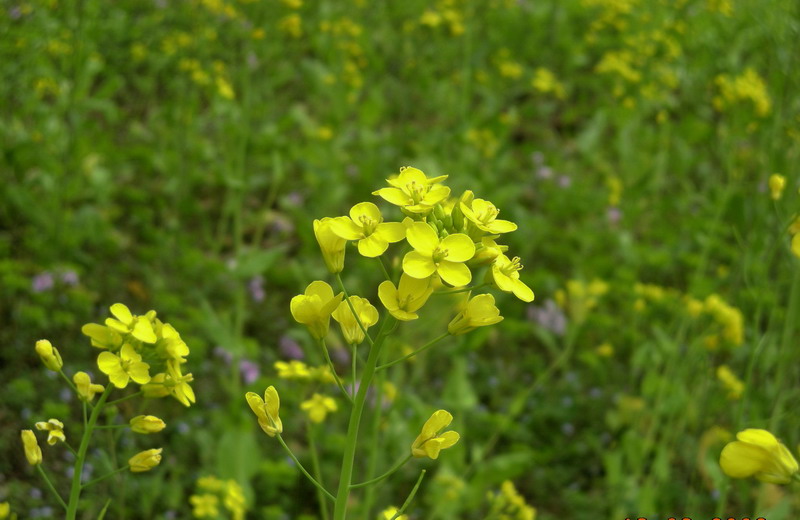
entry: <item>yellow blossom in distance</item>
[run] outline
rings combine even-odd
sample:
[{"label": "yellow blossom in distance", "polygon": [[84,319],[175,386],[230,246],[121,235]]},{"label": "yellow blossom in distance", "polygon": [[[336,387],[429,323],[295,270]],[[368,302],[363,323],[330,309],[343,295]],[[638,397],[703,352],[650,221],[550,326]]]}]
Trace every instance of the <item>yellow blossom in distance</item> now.
[{"label": "yellow blossom in distance", "polygon": [[304,294],[293,297],[290,303],[291,314],[296,321],[307,326],[312,336],[317,339],[323,339],[328,333],[331,312],[335,310],[342,301],[343,293],[334,296],[332,288],[326,283],[322,281],[315,281],[307,286]]},{"label": "yellow blossom in distance", "polygon": [[143,342],[152,344],[156,342],[157,338],[150,320],[145,316],[134,316],[130,311],[128,307],[121,303],[116,303],[110,307],[110,312],[117,318],[107,318],[104,323],[109,327],[124,334],[130,333],[135,338]]},{"label": "yellow blossom in distance", "polygon": [[119,356],[107,351],[101,352],[97,360],[98,366],[101,371],[109,376],[110,381],[118,388],[125,388],[131,379],[138,384],[147,384],[150,380],[149,369],[149,365],[141,361],[143,356],[137,353],[132,345],[126,343],[122,348]]},{"label": "yellow blossom in distance", "polygon": [[23,443],[25,455],[27,460],[30,465],[37,465],[42,463],[42,452],[39,446],[34,433],[32,430],[21,430],[21,438]]},{"label": "yellow blossom in distance", "polygon": [[380,284],[378,290],[379,299],[392,316],[401,321],[411,321],[420,317],[416,313],[427,301],[433,290],[431,278],[417,279],[403,273],[397,287],[390,281],[385,281]]},{"label": "yellow blossom in distance", "polygon": [[530,302],[534,300],[534,293],[520,278],[519,272],[523,267],[518,256],[510,259],[504,254],[498,254],[486,278],[490,278],[501,291],[513,293],[519,299],[526,302]]},{"label": "yellow blossom in distance", "polygon": [[512,232],[517,229],[517,225],[510,221],[498,219],[499,210],[490,202],[483,199],[478,199],[470,200],[471,196],[464,201],[463,196],[460,204],[460,208],[465,217],[480,230],[488,233],[497,234]]},{"label": "yellow blossom in distance", "polygon": [[193,508],[193,516],[197,518],[202,518],[206,517],[215,518],[219,515],[218,504],[220,499],[215,495],[206,493],[201,495],[192,495],[189,500]]},{"label": "yellow blossom in distance", "polygon": [[450,235],[440,240],[437,233],[428,224],[421,222],[415,222],[407,229],[407,237],[409,244],[415,249],[406,254],[403,260],[403,271],[411,277],[422,279],[427,278],[436,273],[441,277],[444,282],[456,287],[468,284],[472,278],[470,270],[464,263],[472,258],[475,253],[475,246],[472,240],[467,235],[459,233]]},{"label": "yellow blossom in distance", "polygon": [[347,241],[333,232],[331,225],[334,219],[326,217],[319,220],[313,220],[313,230],[323,256],[323,259],[329,271],[333,274],[339,273],[343,270],[345,254],[345,248]]},{"label": "yellow blossom in distance", "polygon": [[330,228],[339,237],[346,240],[358,240],[358,249],[360,254],[366,257],[377,257],[383,254],[391,243],[399,242],[405,238],[405,226],[399,222],[383,222],[383,218],[379,209],[375,204],[368,202],[363,202],[352,207],[348,216],[338,217],[331,221]]},{"label": "yellow blossom in distance", "polygon": [[771,198],[776,201],[781,198],[786,185],[786,178],[779,174],[772,174],[769,178],[768,182],[770,191]]},{"label": "yellow blossom in distance", "polygon": [[134,433],[145,434],[157,433],[164,429],[166,426],[165,422],[156,416],[148,415],[139,415],[132,418],[129,422],[131,429]]},{"label": "yellow blossom in distance", "polygon": [[438,410],[432,414],[423,426],[421,432],[412,444],[412,456],[419,458],[428,457],[432,459],[437,459],[441,450],[451,447],[457,443],[460,437],[458,433],[454,431],[448,431],[440,434],[439,432],[450,424],[453,418],[451,414],[444,410]]},{"label": "yellow blossom in distance", "polygon": [[761,481],[776,484],[788,484],[800,469],[797,462],[789,450],[771,432],[761,429],[746,429],[736,434],[737,439],[724,447],[720,456],[720,465],[724,473],[733,478],[743,478],[754,477]]},{"label": "yellow blossom in distance", "polygon": [[[333,319],[339,323],[345,340],[348,344],[355,345],[361,344],[365,340],[365,335],[349,306],[347,301],[342,301],[332,314]],[[367,329],[376,324],[379,318],[378,310],[365,298],[357,296],[350,296],[349,300],[353,307],[362,325]]]},{"label": "yellow blossom in distance", "polygon": [[800,233],[793,235],[793,237],[791,243],[791,251],[796,257],[800,258]]},{"label": "yellow blossom in distance", "polygon": [[741,397],[744,390],[744,384],[733,372],[727,365],[721,365],[717,368],[716,373],[717,377],[726,389],[728,392],[728,399],[737,400]]},{"label": "yellow blossom in distance", "polygon": [[44,365],[49,369],[55,372],[59,372],[63,366],[63,362],[59,352],[51,343],[49,340],[44,339],[36,341],[35,350],[40,357]]},{"label": "yellow blossom in distance", "polygon": [[449,196],[450,188],[440,184],[447,176],[441,176],[429,178],[419,169],[412,167],[402,167],[398,176],[387,180],[391,187],[379,189],[371,194],[382,197],[386,201],[414,214],[424,214],[429,212],[436,204],[441,202]]},{"label": "yellow blossom in distance", "polygon": [[93,400],[96,393],[104,392],[105,388],[103,385],[92,383],[89,375],[86,372],[80,371],[73,375],[73,381],[76,386],[78,394],[80,399],[89,402]]},{"label": "yellow blossom in distance", "polygon": [[138,453],[129,459],[128,463],[130,467],[130,471],[135,473],[148,471],[159,465],[161,458],[162,448],[150,449]]},{"label": "yellow blossom in distance", "polygon": [[478,327],[496,324],[504,319],[499,313],[499,309],[495,305],[495,300],[493,295],[489,294],[481,294],[470,299],[466,304],[463,309],[448,325],[448,332],[452,335],[459,335],[467,333]]},{"label": "yellow blossom in distance", "polygon": [[49,445],[55,445],[58,441],[65,442],[66,440],[63,430],[64,424],[60,421],[51,417],[47,422],[36,422],[35,426],[37,430],[49,432],[47,441]]},{"label": "yellow blossom in distance", "polygon": [[[392,520],[399,511],[398,507],[390,506],[380,513],[378,520]],[[408,515],[403,514],[398,516],[395,520],[408,520]]]},{"label": "yellow blossom in distance", "polygon": [[276,369],[278,377],[282,379],[298,379],[302,380],[311,378],[311,372],[306,364],[298,360],[293,360],[288,362],[280,361],[276,361],[274,364],[274,368]]},{"label": "yellow blossom in distance", "polygon": [[1,503],[0,504],[0,520],[7,519],[10,514],[10,504],[7,502],[3,502]]},{"label": "yellow blossom in distance", "polygon": [[337,411],[338,407],[335,400],[328,396],[317,393],[314,393],[310,399],[301,403],[301,409],[305,411],[312,422],[316,423],[320,423],[324,421],[328,413]]},{"label": "yellow blossom in distance", "polygon": [[280,400],[278,393],[274,386],[269,386],[265,391],[263,400],[258,394],[252,392],[248,392],[245,397],[252,410],[258,418],[258,422],[264,432],[271,437],[283,432],[282,422],[279,416]]}]

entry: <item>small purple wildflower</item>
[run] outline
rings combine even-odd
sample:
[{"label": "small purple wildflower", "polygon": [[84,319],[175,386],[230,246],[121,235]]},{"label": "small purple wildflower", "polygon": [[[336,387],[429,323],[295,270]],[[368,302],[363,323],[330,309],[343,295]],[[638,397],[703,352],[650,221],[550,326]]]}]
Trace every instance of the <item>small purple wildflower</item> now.
[{"label": "small purple wildflower", "polygon": [[259,275],[252,277],[248,284],[248,288],[252,299],[254,302],[258,303],[262,302],[265,298],[265,291],[263,286],[264,282],[264,278]]},{"label": "small purple wildflower", "polygon": [[229,365],[233,359],[233,354],[222,346],[216,346],[213,350],[214,355],[218,357],[224,361],[224,363]]},{"label": "small purple wildflower", "polygon": [[545,329],[559,336],[563,336],[566,331],[567,323],[567,319],[561,309],[552,299],[547,299],[542,306],[529,306],[527,314],[529,319],[535,322]]},{"label": "small purple wildflower", "polygon": [[606,217],[609,223],[613,225],[618,224],[622,217],[622,213],[620,209],[614,206],[607,208],[606,213]]},{"label": "small purple wildflower", "polygon": [[34,292],[39,293],[52,289],[54,285],[54,279],[53,275],[49,272],[43,272],[33,277],[31,287]]},{"label": "small purple wildflower", "polygon": [[288,336],[284,335],[279,339],[279,348],[284,356],[290,359],[301,360],[305,357],[302,349],[298,343],[295,340]]},{"label": "small purple wildflower", "polygon": [[570,177],[566,175],[561,175],[558,180],[558,186],[565,189],[570,187],[572,183],[572,181]]},{"label": "small purple wildflower", "polygon": [[239,364],[239,369],[245,384],[251,384],[257,380],[260,374],[260,370],[256,364],[246,359],[242,359]]},{"label": "small purple wildflower", "polygon": [[69,270],[61,273],[61,280],[65,285],[72,286],[78,285],[79,281],[78,275],[74,270]]}]

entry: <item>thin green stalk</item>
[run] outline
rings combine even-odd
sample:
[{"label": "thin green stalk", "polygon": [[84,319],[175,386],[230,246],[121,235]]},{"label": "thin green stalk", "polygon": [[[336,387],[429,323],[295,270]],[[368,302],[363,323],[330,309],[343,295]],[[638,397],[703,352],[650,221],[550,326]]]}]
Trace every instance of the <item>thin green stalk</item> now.
[{"label": "thin green stalk", "polygon": [[351,484],[350,487],[351,489],[363,487],[379,482],[390,476],[396,472],[408,462],[412,458],[412,454],[410,452],[408,455],[393,466],[393,467],[383,474],[367,481],[356,484]]},{"label": "thin green stalk", "polygon": [[81,490],[81,480],[83,467],[88,449],[91,436],[98,418],[102,410],[111,391],[115,387],[111,384],[108,384],[93,410],[85,427],[75,462],[66,518],[68,520],[75,520],[77,515],[77,511]]},{"label": "thin green stalk", "polygon": [[448,332],[439,336],[420,348],[400,358],[385,364],[376,367],[377,371],[383,370],[417,355],[431,348],[437,343],[446,337],[450,335]]},{"label": "thin green stalk", "polygon": [[87,403],[88,402],[84,401],[83,402],[83,407],[82,405],[83,413],[83,419],[84,427],[85,429],[88,423]]},{"label": "thin green stalk", "polygon": [[[312,463],[312,467],[315,477],[318,482],[322,482],[318,452],[314,438],[314,425],[310,423],[307,426],[307,434]],[[321,489],[317,488],[318,501],[322,520],[329,520],[329,513],[325,496]]]},{"label": "thin green stalk", "polygon": [[365,365],[351,412],[348,427],[345,449],[342,460],[338,491],[337,492],[333,520],[345,520],[355,455],[356,448],[361,418],[366,400],[367,392],[374,376],[378,358],[380,354],[387,325],[393,318],[386,316],[383,321],[379,333],[370,348],[368,359]]},{"label": "thin green stalk", "polygon": [[[369,433],[369,445],[367,450],[368,454],[367,475],[375,475],[377,471],[379,459],[383,452],[379,447],[379,433],[383,410],[383,387],[386,376],[386,372],[376,372],[374,397],[376,405],[373,409]],[[365,518],[373,518],[372,513],[372,508],[375,501],[376,490],[376,486],[368,486],[364,492],[362,512]],[[379,361],[386,356],[383,354],[379,357]]]},{"label": "thin green stalk", "polygon": [[310,481],[313,484],[323,493],[329,498],[334,501],[336,501],[336,498],[322,486],[303,466],[282,438],[281,434],[277,434],[276,437],[280,443],[300,470]]},{"label": "thin green stalk", "polygon": [[77,451],[66,441],[64,441],[64,444],[73,455],[77,457]]},{"label": "thin green stalk", "polygon": [[395,520],[401,516],[405,511],[411,503],[415,496],[426,473],[426,470],[422,470],[418,479],[415,485],[406,500],[403,504],[401,508],[394,514],[390,520]]},{"label": "thin green stalk", "polygon": [[344,294],[345,299],[362,332],[364,333],[365,337],[370,345],[373,345],[373,340],[367,331],[366,327],[363,324],[351,301],[350,302],[350,297],[342,281],[340,273],[336,273],[335,276],[341,290]]},{"label": "thin green stalk", "polygon": [[327,363],[335,380],[337,385],[340,389],[344,395],[351,404],[353,403],[353,399],[351,395],[347,391],[338,375],[331,359],[324,339],[320,339],[319,342],[325,357]]},{"label": "thin green stalk", "polygon": [[100,477],[94,479],[82,485],[82,490],[94,484],[106,479],[110,477],[126,470],[131,467],[127,464],[126,466],[119,468],[108,473]]},{"label": "thin green stalk", "polygon": [[110,406],[118,404],[142,395],[143,395],[143,391],[139,391],[125,397],[106,403],[107,406]]},{"label": "thin green stalk", "polygon": [[352,346],[351,359],[352,381],[352,387],[351,394],[355,395],[356,391],[357,367],[358,345],[354,344]]},{"label": "thin green stalk", "polygon": [[112,425],[103,425],[95,426],[95,429],[101,429],[105,430],[116,429],[126,428],[129,427],[129,424],[116,424]]},{"label": "thin green stalk", "polygon": [[36,465],[37,470],[45,481],[48,487],[55,497],[65,510],[67,510],[67,505],[50,480],[43,468],[41,463]]},{"label": "thin green stalk", "polygon": [[384,263],[383,257],[379,256],[377,258],[380,265],[383,273],[387,281],[393,282],[392,281],[392,279]]},{"label": "thin green stalk", "polygon": [[482,283],[482,284],[455,289],[448,290],[442,291],[436,291],[431,294],[433,295],[442,295],[462,293],[480,289],[490,284],[486,283]]}]

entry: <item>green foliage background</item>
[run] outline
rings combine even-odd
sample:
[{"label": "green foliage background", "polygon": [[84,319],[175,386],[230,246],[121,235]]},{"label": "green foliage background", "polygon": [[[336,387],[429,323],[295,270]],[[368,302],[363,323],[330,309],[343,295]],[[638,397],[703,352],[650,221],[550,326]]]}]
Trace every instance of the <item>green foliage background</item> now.
[{"label": "green foliage background", "polygon": [[[291,320],[287,302],[312,280],[328,278],[311,229],[311,219],[344,214],[405,164],[435,175],[447,174],[456,195],[466,188],[494,202],[521,229],[510,237],[511,252],[524,258],[523,278],[538,295],[532,306],[498,294],[503,324],[441,345],[389,375],[399,394],[376,427],[380,468],[403,455],[431,410],[450,409],[463,441],[435,462],[409,514],[424,519],[486,518],[488,493],[510,478],[542,519],[762,516],[774,520],[796,518],[798,489],[728,481],[715,462],[728,435],[746,427],[769,428],[794,451],[798,443],[798,306],[800,275],[786,230],[798,209],[800,18],[796,1],[635,0],[366,2],[360,1],[168,0],[8,0],[0,13],[0,482],[0,497],[23,517],[47,516],[53,502],[23,458],[18,432],[54,415],[78,431],[79,408],[41,366],[32,348],[38,338],[48,338],[60,349],[70,372],[94,367],[94,354],[79,326],[104,319],[111,302],[124,302],[139,314],[152,308],[179,330],[190,347],[198,404],[187,411],[175,402],[148,403],[146,411],[164,417],[170,427],[156,439],[137,440],[126,451],[163,445],[166,460],[157,471],[87,493],[87,517],[95,518],[112,489],[111,518],[190,518],[195,479],[206,474],[237,479],[246,489],[252,518],[313,518],[317,513],[314,491],[287,462],[279,446],[259,432],[242,396],[277,382],[272,363],[287,357],[279,345],[299,342],[313,362],[317,354],[305,332]],[[566,330],[560,331],[537,318],[569,281],[603,280],[608,287],[582,321],[566,303]],[[741,344],[707,348],[720,323],[687,313],[686,296],[702,301],[713,293],[742,312],[745,333]],[[340,410],[315,432],[327,481],[336,479],[347,415]],[[302,387],[283,384],[285,435],[301,458],[307,456]],[[380,271],[351,252],[343,278],[351,291],[376,301]],[[419,471],[416,463],[376,490],[376,507],[402,503]],[[421,345],[450,318],[445,305],[421,324],[402,328],[396,347]],[[731,401],[714,371],[724,363],[745,382],[742,398]],[[44,457],[65,487],[69,460],[54,447]],[[788,179],[782,200],[772,201],[766,179],[776,171]],[[113,466],[101,435],[92,461],[98,474]],[[259,379],[245,384],[240,361],[256,363]],[[664,288],[651,299],[637,283]],[[614,348],[611,357],[596,348],[606,342]],[[357,518],[377,515],[355,505]]]}]

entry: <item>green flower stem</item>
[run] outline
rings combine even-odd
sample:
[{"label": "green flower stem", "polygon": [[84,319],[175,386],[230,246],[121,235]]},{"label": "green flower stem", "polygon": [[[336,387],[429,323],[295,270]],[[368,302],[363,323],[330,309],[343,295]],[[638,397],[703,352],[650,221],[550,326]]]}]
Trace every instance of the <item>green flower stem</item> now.
[{"label": "green flower stem", "polygon": [[348,293],[342,281],[340,273],[336,273],[335,275],[340,288],[343,293],[344,293],[345,299],[362,332],[364,333],[365,337],[370,345],[374,344],[373,340],[367,331],[366,327],[363,324],[351,301]]},{"label": "green flower stem", "polygon": [[406,457],[401,460],[385,473],[379,476],[374,478],[367,481],[356,484],[351,484],[350,489],[364,487],[381,481],[390,476],[396,472],[402,467],[412,458],[412,454],[409,453]]},{"label": "green flower stem", "polygon": [[392,279],[384,263],[383,259],[380,255],[377,259],[382,269],[382,271],[387,281],[393,282],[392,281]]},{"label": "green flower stem", "polygon": [[351,394],[355,395],[356,391],[357,369],[358,345],[354,344],[352,346],[351,366],[352,372],[352,387]]},{"label": "green flower stem", "polygon": [[351,410],[344,453],[342,461],[339,483],[334,511],[333,520],[345,520],[357,442],[360,423],[365,404],[367,392],[374,376],[377,363],[387,328],[387,324],[394,319],[387,315],[383,320],[380,331],[370,349],[368,358],[361,376],[359,387]]},{"label": "green flower stem", "polygon": [[112,425],[105,425],[95,426],[95,429],[117,429],[126,428],[130,426],[129,424],[116,424]]},{"label": "green flower stem", "polygon": [[421,353],[427,350],[446,337],[449,336],[449,331],[432,340],[428,343],[422,347],[400,358],[385,364],[376,367],[376,371],[382,370],[404,361]]},{"label": "green flower stem", "polygon": [[351,404],[353,403],[353,399],[351,395],[347,391],[338,375],[331,359],[324,339],[320,339],[319,342],[329,367],[338,386],[344,395]]},{"label": "green flower stem", "polygon": [[66,518],[68,520],[76,520],[78,506],[81,490],[81,482],[82,472],[92,433],[99,416],[114,385],[109,383],[93,409],[85,428],[83,434],[75,462],[73,475]]},{"label": "green flower stem", "polygon": [[119,473],[129,469],[131,467],[127,464],[126,466],[119,468],[108,473],[100,477],[94,479],[82,485],[81,488],[84,489],[92,485],[108,478]]},{"label": "green flower stem", "polygon": [[401,508],[394,514],[390,520],[395,520],[404,513],[412,501],[416,494],[426,473],[426,470],[422,470],[418,479],[415,485],[412,489],[409,495],[406,500],[403,504]]},{"label": "green flower stem", "polygon": [[67,510],[67,505],[50,480],[43,468],[41,463],[36,465],[37,470],[40,474],[46,483],[48,487],[53,494],[57,499],[64,509]]},{"label": "green flower stem", "polygon": [[77,451],[66,441],[64,441],[64,445],[68,448],[70,452],[77,457]]},{"label": "green flower stem", "polygon": [[[318,452],[314,438],[315,434],[313,424],[309,422],[307,425],[307,434],[313,470],[315,479],[319,482],[322,482]],[[329,520],[329,513],[327,503],[325,500],[325,496],[321,489],[317,488],[318,501],[322,520]]]},{"label": "green flower stem", "polygon": [[106,403],[107,406],[115,405],[120,403],[134,398],[139,396],[143,394],[143,391],[139,391],[137,392],[122,398]]},{"label": "green flower stem", "polygon": [[329,492],[313,477],[310,474],[303,466],[282,438],[281,434],[276,434],[276,437],[280,443],[300,470],[311,482],[313,484],[329,498],[332,500],[336,501],[336,497],[335,497]]},{"label": "green flower stem", "polygon": [[[64,370],[59,370],[58,372],[68,385],[75,393],[80,399],[80,394],[77,389],[77,388],[74,384],[66,375],[63,371]],[[91,407],[91,403],[89,403],[90,408]]]},{"label": "green flower stem", "polygon": [[473,290],[477,290],[489,285],[488,283],[483,283],[478,285],[455,289],[442,291],[436,291],[431,294],[434,295],[441,295],[454,294],[472,291]]}]

